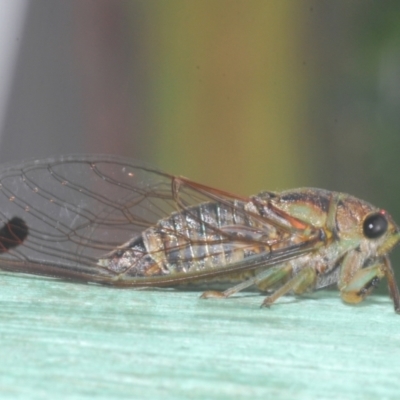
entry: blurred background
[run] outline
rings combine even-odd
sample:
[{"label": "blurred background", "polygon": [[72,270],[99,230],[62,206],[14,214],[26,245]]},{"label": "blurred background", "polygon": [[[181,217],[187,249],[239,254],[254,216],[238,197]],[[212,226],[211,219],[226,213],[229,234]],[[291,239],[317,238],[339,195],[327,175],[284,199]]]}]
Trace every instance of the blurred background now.
[{"label": "blurred background", "polygon": [[[347,192],[387,209],[400,222],[400,182],[399,178],[400,120],[400,2],[395,0],[278,1],[270,0],[172,0],[166,1],[140,0],[0,0],[2,20],[0,75],[0,162],[70,153],[113,153],[145,160],[164,170],[239,194],[253,194],[263,190],[280,190],[293,187],[312,186]],[[400,266],[398,250],[393,263]]]}]

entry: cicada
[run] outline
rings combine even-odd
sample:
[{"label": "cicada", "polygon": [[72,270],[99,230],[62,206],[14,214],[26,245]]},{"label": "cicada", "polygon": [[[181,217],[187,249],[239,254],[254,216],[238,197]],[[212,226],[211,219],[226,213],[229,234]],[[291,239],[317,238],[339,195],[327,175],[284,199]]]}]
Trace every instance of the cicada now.
[{"label": "cicada", "polygon": [[373,290],[382,278],[386,278],[396,313],[400,311],[400,296],[388,254],[400,240],[399,228],[388,213],[350,195],[321,189],[305,188],[276,192],[265,191],[249,197],[235,195],[197,183],[185,178],[168,174],[131,160],[110,156],[66,156],[56,159],[41,160],[6,166],[0,171],[0,270],[40,275],[67,280],[110,285],[116,287],[166,287],[205,290],[203,298],[225,298],[245,289],[254,289],[267,294],[262,305],[269,306],[281,296],[291,292],[296,295],[337,284],[344,302],[359,303]]}]

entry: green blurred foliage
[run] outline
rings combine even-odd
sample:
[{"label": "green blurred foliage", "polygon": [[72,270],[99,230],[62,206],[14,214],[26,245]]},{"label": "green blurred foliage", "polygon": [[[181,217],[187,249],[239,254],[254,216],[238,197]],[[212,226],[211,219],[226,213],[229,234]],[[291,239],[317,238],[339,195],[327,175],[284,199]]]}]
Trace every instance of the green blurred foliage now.
[{"label": "green blurred foliage", "polygon": [[299,139],[298,132],[304,130],[304,106],[303,97],[305,82],[305,72],[302,66],[303,59],[299,53],[302,43],[301,3],[276,2],[259,0],[247,2],[225,0],[188,2],[183,0],[177,0],[170,2],[151,2],[148,8],[151,33],[149,38],[151,82],[150,89],[152,108],[151,124],[155,150],[154,159],[161,167],[204,183],[242,194],[254,193],[266,189],[281,189],[306,182],[311,172],[307,148]]}]

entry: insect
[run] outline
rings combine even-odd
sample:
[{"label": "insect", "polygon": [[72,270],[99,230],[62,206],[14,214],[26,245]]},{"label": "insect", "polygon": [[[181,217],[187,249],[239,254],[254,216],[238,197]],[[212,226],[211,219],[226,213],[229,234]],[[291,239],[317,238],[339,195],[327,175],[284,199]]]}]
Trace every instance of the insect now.
[{"label": "insect", "polygon": [[268,306],[285,293],[299,294],[337,284],[342,298],[346,303],[359,303],[370,293],[382,278],[386,278],[396,313],[400,313],[400,296],[388,254],[400,239],[400,231],[388,213],[350,195],[319,189],[307,188],[291,190],[278,193],[264,192],[248,197],[238,196],[153,169],[130,160],[112,156],[66,156],[56,159],[41,160],[6,166],[0,174],[0,270],[41,275],[75,281],[92,282],[120,287],[165,287],[204,288],[203,298],[226,298],[244,289],[253,288],[267,294],[262,306]]}]

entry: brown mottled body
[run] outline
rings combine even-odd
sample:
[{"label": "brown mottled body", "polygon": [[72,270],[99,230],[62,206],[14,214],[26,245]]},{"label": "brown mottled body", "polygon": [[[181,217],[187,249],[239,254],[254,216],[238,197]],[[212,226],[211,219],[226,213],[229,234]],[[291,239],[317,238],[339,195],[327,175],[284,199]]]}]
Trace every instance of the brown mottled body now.
[{"label": "brown mottled body", "polygon": [[[176,274],[181,273],[201,273],[202,271],[217,270],[233,263],[238,262],[257,254],[270,252],[274,247],[274,243],[281,245],[289,245],[294,238],[286,232],[277,230],[274,226],[263,221],[260,217],[260,213],[252,202],[246,203],[235,199],[231,204],[223,204],[210,202],[191,207],[180,212],[175,212],[160,221],[155,225],[145,230],[142,234],[109,255],[110,262],[108,266],[123,273],[125,277],[145,277]],[[264,194],[265,199],[270,195]]]},{"label": "brown mottled body", "polygon": [[[254,284],[260,291],[268,291],[289,282],[276,298],[289,291],[300,294],[306,291],[322,288],[337,283],[345,301],[353,303],[361,301],[373,288],[382,277],[388,276],[393,288],[393,275],[384,256],[398,241],[398,228],[387,214],[382,212],[389,222],[387,235],[375,241],[363,236],[362,225],[367,215],[381,212],[370,204],[349,195],[319,189],[304,188],[280,193],[265,192],[253,197],[247,202],[233,200],[231,204],[205,203],[174,213],[143,232],[140,236],[109,255],[110,263],[117,270],[120,260],[129,259],[128,267],[120,272],[123,284],[141,285],[141,280],[145,285],[170,286],[219,287],[224,284],[240,283],[237,287],[222,292],[208,291],[202,297],[225,297]],[[347,286],[357,273],[377,261],[380,265],[371,278],[352,291]],[[294,258],[289,258],[283,262],[275,261],[274,255],[297,246],[299,250]],[[299,247],[310,240],[315,243],[302,255]],[[235,264],[241,265],[249,260],[247,269],[236,271]],[[266,305],[275,300],[274,296],[267,298]],[[237,210],[244,212],[237,217]]]}]

